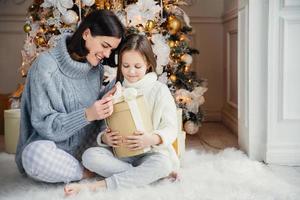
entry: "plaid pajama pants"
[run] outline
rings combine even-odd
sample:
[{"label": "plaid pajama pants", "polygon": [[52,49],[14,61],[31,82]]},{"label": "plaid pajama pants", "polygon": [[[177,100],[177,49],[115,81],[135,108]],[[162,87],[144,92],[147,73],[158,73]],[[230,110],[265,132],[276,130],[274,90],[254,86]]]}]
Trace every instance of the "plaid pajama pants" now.
[{"label": "plaid pajama pants", "polygon": [[52,141],[44,140],[40,140],[31,143],[26,146],[23,151],[22,156],[22,160],[23,166],[28,176],[36,180],[46,182],[53,183],[57,183],[61,182],[68,183],[72,181],[81,180],[83,172],[83,167],[78,160],[68,153],[56,147],[56,144]]}]

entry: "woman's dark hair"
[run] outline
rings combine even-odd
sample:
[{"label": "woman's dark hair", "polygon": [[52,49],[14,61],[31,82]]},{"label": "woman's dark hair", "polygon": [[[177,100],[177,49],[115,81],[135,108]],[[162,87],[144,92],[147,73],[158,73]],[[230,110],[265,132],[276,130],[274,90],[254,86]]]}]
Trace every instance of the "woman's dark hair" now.
[{"label": "woman's dark hair", "polygon": [[145,60],[148,65],[148,68],[146,73],[155,71],[156,67],[156,59],[152,49],[151,43],[145,35],[133,34],[127,36],[120,46],[120,49],[118,55],[118,65],[116,81],[123,81],[124,78],[121,71],[122,59],[123,53],[127,51],[133,50],[138,52],[143,56]]},{"label": "woman's dark hair", "polygon": [[[118,18],[112,11],[106,10],[95,10],[87,15],[83,20],[77,29],[67,42],[67,48],[71,58],[77,61],[84,62],[86,61],[86,55],[89,53],[85,46],[85,41],[82,36],[86,29],[90,29],[91,35],[94,36],[107,36],[119,38],[123,38],[125,32],[125,28]],[[115,55],[110,55],[113,57]]]}]

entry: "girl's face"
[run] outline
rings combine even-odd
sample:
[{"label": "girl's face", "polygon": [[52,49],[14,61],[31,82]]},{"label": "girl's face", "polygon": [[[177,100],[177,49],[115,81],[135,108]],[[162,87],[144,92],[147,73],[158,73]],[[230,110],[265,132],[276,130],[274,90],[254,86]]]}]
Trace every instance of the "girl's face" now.
[{"label": "girl's face", "polygon": [[146,61],[142,55],[137,51],[133,50],[129,50],[131,51],[127,51],[123,52],[121,60],[121,71],[124,77],[129,83],[133,83],[138,81],[142,79],[144,75],[145,75],[148,68],[148,65]]},{"label": "girl's face", "polygon": [[86,48],[87,48],[89,52],[86,57],[87,61],[93,66],[97,66],[101,60],[110,56],[112,50],[118,47],[119,44],[121,40],[122,39],[114,37],[106,36],[92,36],[89,29],[87,29],[83,34],[83,38],[85,41]]}]

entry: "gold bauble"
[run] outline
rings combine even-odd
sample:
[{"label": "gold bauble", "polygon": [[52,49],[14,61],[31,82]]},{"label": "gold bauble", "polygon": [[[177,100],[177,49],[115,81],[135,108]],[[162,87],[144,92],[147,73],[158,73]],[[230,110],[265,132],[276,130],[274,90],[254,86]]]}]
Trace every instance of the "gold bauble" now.
[{"label": "gold bauble", "polygon": [[189,72],[190,68],[190,65],[186,65],[184,68],[184,72],[187,72],[185,73]]},{"label": "gold bauble", "polygon": [[22,77],[26,77],[27,74],[27,70],[25,68],[21,68],[20,71]]},{"label": "gold bauble", "polygon": [[46,46],[46,41],[44,37],[42,36],[36,36],[35,39],[35,43],[39,46]]},{"label": "gold bauble", "polygon": [[152,20],[148,20],[146,23],[145,27],[146,31],[147,31],[151,32],[154,28],[155,26],[155,22]]},{"label": "gold bauble", "polygon": [[104,9],[105,4],[104,0],[95,0],[95,4],[97,9]]},{"label": "gold bauble", "polygon": [[175,17],[174,18],[170,18],[169,16],[168,20],[167,27],[170,33],[171,34],[173,35],[177,33],[181,28],[181,21]]},{"label": "gold bauble", "polygon": [[179,40],[182,41],[187,41],[188,39],[186,35],[182,34],[181,36],[180,34]]},{"label": "gold bauble", "polygon": [[111,5],[108,0],[107,2],[106,0],[105,5],[105,9],[110,10],[111,9]]},{"label": "gold bauble", "polygon": [[170,21],[176,18],[175,15],[172,15],[168,16],[167,20]]},{"label": "gold bauble", "polygon": [[172,82],[176,82],[177,78],[176,75],[173,74],[169,77]]},{"label": "gold bauble", "polygon": [[32,30],[30,24],[25,24],[23,28],[24,32],[27,33],[28,33]]},{"label": "gold bauble", "polygon": [[168,43],[169,47],[171,48],[175,47],[175,41],[171,40],[169,40]]}]

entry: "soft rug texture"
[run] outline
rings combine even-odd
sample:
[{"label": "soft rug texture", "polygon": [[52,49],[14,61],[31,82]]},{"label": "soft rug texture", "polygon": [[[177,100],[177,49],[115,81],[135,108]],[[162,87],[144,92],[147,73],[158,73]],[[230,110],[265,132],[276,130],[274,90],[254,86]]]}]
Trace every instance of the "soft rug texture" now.
[{"label": "soft rug texture", "polygon": [[27,178],[22,177],[17,171],[13,156],[3,153],[0,154],[0,200],[42,200],[51,199],[55,200],[60,199],[109,200],[151,200],[155,199],[164,200],[232,200],[295,200],[300,199],[300,189],[275,176],[268,167],[258,162],[249,160],[245,154],[235,149],[227,149],[217,154],[202,152],[190,151],[185,153],[182,168],[180,172],[181,176],[181,181],[173,183],[167,181],[163,181],[157,184],[143,188],[130,189],[119,191],[102,191],[92,192],[84,190],[74,197],[64,197],[63,192],[63,184],[46,184],[33,181]]}]

